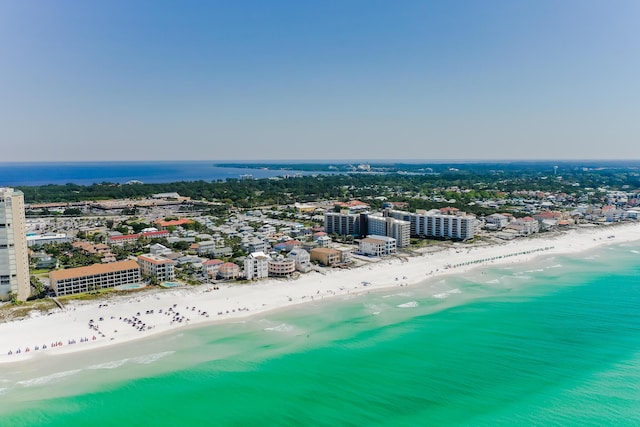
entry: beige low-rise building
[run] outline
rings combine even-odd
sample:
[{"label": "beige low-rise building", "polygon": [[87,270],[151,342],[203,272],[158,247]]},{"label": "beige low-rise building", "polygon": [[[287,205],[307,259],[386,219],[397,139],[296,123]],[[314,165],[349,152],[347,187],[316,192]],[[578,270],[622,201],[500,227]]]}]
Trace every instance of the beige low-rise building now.
[{"label": "beige low-rise building", "polygon": [[137,257],[142,275],[154,278],[159,282],[171,280],[175,278],[174,266],[176,262],[160,256],[152,254],[145,254]]},{"label": "beige low-rise building", "polygon": [[51,287],[58,296],[81,293],[86,292],[129,284],[138,284],[141,280],[139,264],[133,260],[127,260],[106,264],[96,264],[89,266],[53,271],[49,275]]},{"label": "beige low-rise building", "polygon": [[338,250],[330,248],[313,248],[310,253],[310,259],[312,262],[314,261],[326,266],[332,266],[337,264],[341,262],[341,254]]},{"label": "beige low-rise building", "polygon": [[212,278],[216,278],[218,273],[219,268],[223,263],[224,265],[224,261],[217,259],[211,259],[213,260],[209,260],[202,263],[203,269],[203,273],[208,277]]},{"label": "beige low-rise building", "polygon": [[225,280],[230,280],[238,278],[241,274],[241,270],[239,266],[230,262],[228,262],[221,265],[218,270],[218,278]]}]

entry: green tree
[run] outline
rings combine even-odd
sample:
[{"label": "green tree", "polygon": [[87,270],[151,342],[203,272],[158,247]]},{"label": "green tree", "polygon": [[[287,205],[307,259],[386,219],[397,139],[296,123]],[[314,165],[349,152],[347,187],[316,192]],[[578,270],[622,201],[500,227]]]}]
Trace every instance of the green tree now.
[{"label": "green tree", "polygon": [[32,294],[33,292],[34,297],[39,298],[43,297],[44,296],[45,290],[45,286],[43,282],[37,277],[31,274],[30,279],[30,284],[33,291]]}]

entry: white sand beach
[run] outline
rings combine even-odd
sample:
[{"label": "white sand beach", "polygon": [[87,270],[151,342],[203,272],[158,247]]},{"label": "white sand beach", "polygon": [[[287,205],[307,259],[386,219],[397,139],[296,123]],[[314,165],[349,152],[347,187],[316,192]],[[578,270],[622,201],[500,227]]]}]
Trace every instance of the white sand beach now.
[{"label": "white sand beach", "polygon": [[610,226],[585,227],[554,234],[544,234],[528,238],[521,238],[502,244],[482,246],[459,244],[437,252],[424,252],[419,256],[391,258],[357,268],[326,270],[326,274],[315,272],[304,274],[294,280],[262,280],[247,284],[220,284],[217,291],[213,285],[192,286],[176,289],[158,289],[134,292],[130,295],[110,297],[102,300],[69,302],[63,310],[57,309],[45,314],[34,312],[32,317],[0,324],[0,363],[9,363],[58,355],[132,341],[156,334],[179,330],[184,327],[249,316],[297,304],[344,295],[402,286],[419,286],[427,280],[444,275],[465,272],[481,266],[495,266],[529,261],[538,256],[578,253],[599,246],[640,240],[640,222]]}]

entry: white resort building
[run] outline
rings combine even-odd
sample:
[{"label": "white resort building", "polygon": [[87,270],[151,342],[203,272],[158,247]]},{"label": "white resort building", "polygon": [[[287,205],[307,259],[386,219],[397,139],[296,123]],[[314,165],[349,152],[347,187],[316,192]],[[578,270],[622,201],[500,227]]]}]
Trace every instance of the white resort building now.
[{"label": "white resort building", "polygon": [[341,212],[325,212],[324,217],[324,229],[327,234],[350,235],[360,235],[360,214],[350,212],[346,210],[342,210]]},{"label": "white resort building", "polygon": [[433,237],[460,240],[468,240],[473,238],[475,234],[476,220],[475,216],[462,213],[454,215],[444,213],[437,209],[428,211],[418,210],[414,213],[394,210],[387,211],[390,217],[410,222],[410,234],[417,237]]},{"label": "white resort building", "polygon": [[395,239],[398,248],[408,247],[410,244],[411,225],[410,221],[403,220],[388,216],[386,217],[379,214],[367,215],[367,234],[391,237]]}]

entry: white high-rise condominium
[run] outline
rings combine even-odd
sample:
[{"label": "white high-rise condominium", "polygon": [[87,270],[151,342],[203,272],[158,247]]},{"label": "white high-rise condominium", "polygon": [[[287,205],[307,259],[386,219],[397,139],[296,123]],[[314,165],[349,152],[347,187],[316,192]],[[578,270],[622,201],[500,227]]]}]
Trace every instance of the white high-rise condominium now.
[{"label": "white high-rise condominium", "polygon": [[7,300],[12,294],[19,300],[25,301],[30,294],[29,266],[28,259],[25,219],[24,194],[11,188],[0,187],[0,299]]}]

